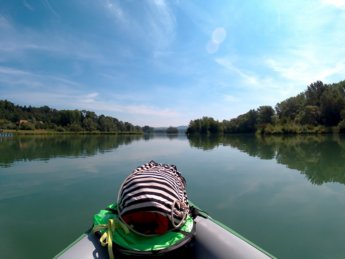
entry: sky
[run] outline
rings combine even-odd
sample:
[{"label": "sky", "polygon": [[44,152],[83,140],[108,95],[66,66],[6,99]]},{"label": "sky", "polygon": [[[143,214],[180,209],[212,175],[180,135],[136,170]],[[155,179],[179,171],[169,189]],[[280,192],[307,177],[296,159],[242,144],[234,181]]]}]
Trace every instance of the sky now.
[{"label": "sky", "polygon": [[89,110],[141,126],[147,125],[155,127],[188,125],[189,121],[208,116],[220,121],[230,119],[263,105],[274,105],[306,90],[308,85],[318,80],[328,84],[345,80],[345,0],[245,0],[213,1],[173,0],[58,0],[0,0],[0,99],[6,99],[18,105],[39,107],[45,105],[57,109]]}]

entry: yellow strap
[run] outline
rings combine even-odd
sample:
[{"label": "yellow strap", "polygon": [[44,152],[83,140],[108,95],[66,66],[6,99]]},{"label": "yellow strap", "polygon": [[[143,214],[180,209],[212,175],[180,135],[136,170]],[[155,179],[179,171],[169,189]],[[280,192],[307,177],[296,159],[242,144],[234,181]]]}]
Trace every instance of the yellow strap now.
[{"label": "yellow strap", "polygon": [[92,231],[93,233],[97,232],[101,230],[106,230],[100,238],[99,240],[101,244],[103,247],[107,246],[109,257],[110,259],[114,259],[113,249],[112,248],[113,240],[113,236],[116,227],[121,227],[125,232],[127,235],[129,232],[129,230],[127,226],[120,221],[112,219],[108,219],[108,220],[107,224],[101,224],[93,227]]},{"label": "yellow strap", "polygon": [[112,247],[113,241],[112,243],[113,235],[113,234],[115,230],[115,226],[114,219],[109,219],[107,223],[108,224],[101,224],[93,227],[92,231],[93,233],[97,232],[101,230],[106,230],[100,238],[99,240],[101,244],[103,247],[107,246],[109,257],[110,259],[114,259],[114,256]]}]

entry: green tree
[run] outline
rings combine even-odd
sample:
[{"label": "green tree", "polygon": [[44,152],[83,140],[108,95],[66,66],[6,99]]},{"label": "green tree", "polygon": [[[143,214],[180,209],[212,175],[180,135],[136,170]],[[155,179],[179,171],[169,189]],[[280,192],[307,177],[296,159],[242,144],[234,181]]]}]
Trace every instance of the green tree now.
[{"label": "green tree", "polygon": [[281,122],[284,122],[282,123],[293,121],[299,113],[303,110],[305,103],[305,95],[303,94],[299,94],[299,95],[287,99],[282,102],[278,103],[275,108],[278,116]]},{"label": "green tree", "polygon": [[62,110],[58,112],[58,117],[56,121],[58,125],[65,126],[71,125],[72,124],[76,124],[80,125],[81,123],[81,112],[77,110]]},{"label": "green tree", "polygon": [[307,105],[316,106],[320,106],[321,98],[321,97],[323,93],[326,88],[322,81],[316,81],[308,86],[307,90],[305,92],[306,99],[306,103]]},{"label": "green tree", "polygon": [[303,125],[313,125],[315,126],[319,124],[321,116],[320,108],[318,106],[308,105],[303,109],[305,110],[301,111],[298,117],[299,123]]},{"label": "green tree", "polygon": [[118,132],[116,131],[129,132],[142,132],[141,127],[132,125],[131,123],[119,121],[118,119],[108,116],[100,115],[102,116],[97,116],[95,112],[83,110],[82,111],[76,110],[60,110],[53,109],[47,106],[43,106],[38,108],[30,106],[18,106],[6,100],[0,100],[0,118],[2,127],[5,127],[10,129],[17,128],[18,122],[21,120],[27,120],[33,125],[29,126],[28,125],[20,127],[22,128],[26,127],[40,129],[50,129],[62,131],[66,130],[77,131],[84,131],[82,130],[92,131],[96,130]]},{"label": "green tree", "polygon": [[341,120],[341,112],[345,107],[345,102],[344,95],[339,88],[331,87],[327,87],[327,88],[323,93],[321,97],[320,103],[321,117],[322,122],[327,126],[336,126]]},{"label": "green tree", "polygon": [[202,119],[198,119],[190,121],[189,125],[186,131],[187,134],[192,134],[196,133],[203,134],[217,134],[222,133],[222,127],[221,123],[217,121],[210,117],[203,117]]},{"label": "green tree", "polygon": [[95,131],[97,129],[97,125],[93,120],[92,118],[84,118],[82,125],[83,128],[87,131]]},{"label": "green tree", "polygon": [[117,130],[116,124],[114,123],[113,118],[112,118],[108,116],[101,115],[98,119],[98,129],[103,132],[116,132]]},{"label": "green tree", "polygon": [[145,125],[142,129],[144,133],[153,133],[154,132],[154,128],[147,125]]},{"label": "green tree", "polygon": [[270,106],[260,106],[257,110],[257,122],[260,126],[261,125],[269,124],[273,122],[273,117],[275,114],[275,113],[274,109]]},{"label": "green tree", "polygon": [[178,129],[175,127],[170,126],[170,127],[167,128],[166,131],[167,134],[178,134]]}]

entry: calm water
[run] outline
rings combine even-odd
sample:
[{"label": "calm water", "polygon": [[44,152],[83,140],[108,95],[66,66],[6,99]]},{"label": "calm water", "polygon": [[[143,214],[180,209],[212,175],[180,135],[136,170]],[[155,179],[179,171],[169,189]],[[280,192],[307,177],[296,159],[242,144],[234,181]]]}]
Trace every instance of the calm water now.
[{"label": "calm water", "polygon": [[344,238],[345,228],[345,138],[328,136],[279,137],[259,138],[244,136],[221,138],[196,138],[189,140],[183,136],[175,137],[156,137],[84,136],[62,136],[58,137],[24,137],[0,138],[0,258],[50,258],[64,248],[84,231],[90,227],[93,214],[115,200],[120,183],[135,167],[152,159],[158,162],[175,164],[187,180],[189,198],[211,214],[215,218],[221,221],[279,258],[345,258]]}]

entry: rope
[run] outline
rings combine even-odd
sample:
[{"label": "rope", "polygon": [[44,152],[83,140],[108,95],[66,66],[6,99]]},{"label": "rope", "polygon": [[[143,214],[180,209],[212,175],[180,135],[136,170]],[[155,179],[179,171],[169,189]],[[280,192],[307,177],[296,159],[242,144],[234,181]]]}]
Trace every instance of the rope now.
[{"label": "rope", "polygon": [[[171,214],[171,222],[173,226],[175,229],[180,228],[180,227],[185,221],[188,214],[189,210],[188,206],[183,202],[182,202],[179,200],[175,200],[172,205]],[[174,217],[174,215],[176,215],[180,216],[182,214],[183,216],[181,220],[178,224],[175,224]],[[182,212],[178,211],[175,207],[176,203],[180,209],[181,208],[182,208]]]},{"label": "rope", "polygon": [[113,235],[115,231],[116,225],[117,225],[123,228],[125,232],[126,233],[130,232],[129,231],[127,227],[120,222],[118,221],[114,221],[114,219],[109,219],[107,223],[108,224],[101,224],[93,227],[92,232],[94,233],[102,230],[106,230],[102,235],[99,240],[101,244],[103,247],[107,246],[107,248],[109,256],[110,259],[114,259],[113,248],[112,249],[113,243]]}]

